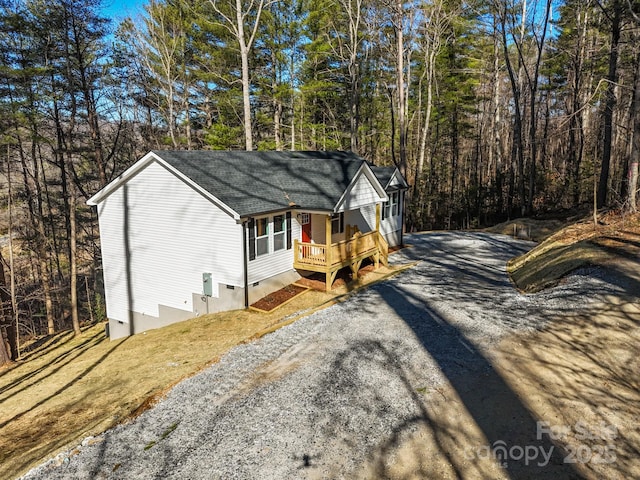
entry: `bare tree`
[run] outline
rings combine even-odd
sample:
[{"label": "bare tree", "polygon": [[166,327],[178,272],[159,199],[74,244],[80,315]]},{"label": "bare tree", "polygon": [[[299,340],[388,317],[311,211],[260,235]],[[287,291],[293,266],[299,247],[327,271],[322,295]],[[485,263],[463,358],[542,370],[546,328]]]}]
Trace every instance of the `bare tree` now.
[{"label": "bare tree", "polygon": [[152,72],[157,90],[155,107],[162,113],[173,148],[178,148],[179,144],[177,128],[178,107],[177,88],[182,77],[179,67],[180,52],[185,40],[181,24],[170,17],[168,10],[156,0],[151,0],[146,7],[148,15],[145,19],[146,32],[134,31],[132,37],[136,43],[135,47],[145,65],[148,72]]},{"label": "bare tree", "polygon": [[[630,113],[633,119],[633,125],[631,151],[628,176],[629,176],[628,195],[627,201],[630,212],[637,212],[638,180],[639,174],[640,152],[640,52],[636,55],[634,84],[633,91],[633,96]],[[640,17],[635,13],[629,0],[628,1],[628,7],[637,26],[640,27]]]},{"label": "bare tree", "polygon": [[231,33],[238,43],[241,60],[241,76],[243,96],[243,110],[245,141],[245,148],[249,151],[253,150],[253,137],[251,107],[251,87],[249,65],[249,58],[258,30],[263,10],[279,0],[252,0],[247,3],[242,0],[229,1],[209,0],[210,4],[221,20],[221,24]]},{"label": "bare tree", "polygon": [[597,205],[599,209],[606,204],[608,191],[614,124],[613,120],[614,112],[617,101],[615,89],[618,78],[618,65],[619,47],[621,34],[622,12],[622,5],[621,0],[612,0],[611,5],[611,12],[603,8],[603,11],[611,23],[611,34],[609,56],[609,63],[607,77],[607,85],[605,95],[603,121],[604,137],[602,151],[602,162],[598,184],[597,195]]},{"label": "bare tree", "polygon": [[367,54],[363,49],[365,37],[363,33],[364,19],[364,0],[338,0],[337,2],[341,10],[346,16],[345,20],[346,25],[342,25],[342,18],[338,17],[332,23],[330,44],[336,57],[346,64],[349,81],[349,104],[350,120],[349,124],[350,144],[351,151],[358,152],[358,133],[360,118],[361,69],[360,64],[363,60],[362,56]]},{"label": "bare tree", "polygon": [[443,0],[435,0],[432,4],[423,4],[423,28],[419,40],[419,48],[422,52],[424,65],[419,84],[426,83],[426,99],[423,107],[422,102],[422,88],[419,89],[419,113],[424,112],[420,128],[421,132],[419,150],[417,162],[415,187],[418,188],[422,174],[427,153],[427,142],[430,131],[430,122],[433,103],[433,93],[436,69],[436,60],[443,46],[448,40],[444,36],[453,15],[458,13],[445,13]]},{"label": "bare tree", "polygon": [[405,17],[404,4],[402,0],[395,0],[394,7],[394,16],[393,21],[396,44],[396,83],[398,110],[399,152],[399,169],[402,175],[406,178],[408,165],[407,152],[407,107],[406,88],[408,80],[408,76],[405,70],[405,41],[404,37],[405,21]]}]

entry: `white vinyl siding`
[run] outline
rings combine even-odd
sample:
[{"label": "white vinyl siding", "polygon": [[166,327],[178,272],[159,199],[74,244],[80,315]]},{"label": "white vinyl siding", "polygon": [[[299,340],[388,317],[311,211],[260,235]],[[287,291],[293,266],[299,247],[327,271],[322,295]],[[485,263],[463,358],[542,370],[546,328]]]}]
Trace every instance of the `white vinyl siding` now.
[{"label": "white vinyl siding", "polygon": [[345,212],[345,225],[357,226],[361,233],[366,233],[375,229],[376,221],[375,213],[376,209],[375,205],[369,205],[371,206],[364,207],[358,210],[352,210]]},{"label": "white vinyl siding", "polygon": [[380,202],[385,200],[374,187],[365,170],[363,170],[358,176],[346,193],[338,207],[337,211],[342,211],[353,210]]},{"label": "white vinyl siding", "polygon": [[[286,249],[286,226],[285,226],[284,249],[274,251],[274,239],[273,234],[269,235],[269,254],[257,256],[255,259],[248,261],[248,282],[249,286],[255,283],[285,272],[293,269],[293,240],[301,238],[301,227],[296,217],[296,212],[292,212],[291,218],[292,222],[292,227],[291,231],[292,237],[292,249]],[[268,216],[268,228],[269,232],[273,232],[273,220],[274,216]]]},{"label": "white vinyl siding", "polygon": [[[216,297],[219,283],[243,287],[242,227],[230,216],[156,162],[152,163],[101,202],[98,207],[102,247],[107,313],[110,319],[128,322],[128,310],[158,317],[159,304],[182,310],[193,311],[192,293],[202,293],[202,272],[212,272],[213,293]],[[130,273],[129,289],[127,287],[127,269]]]},{"label": "white vinyl siding", "polygon": [[[401,235],[402,225],[402,218],[404,194],[401,190],[397,192],[397,206],[394,210],[390,201],[387,212],[390,214],[380,222],[380,230],[383,235],[390,246],[395,246],[399,244]],[[393,193],[387,193],[391,201]],[[384,209],[385,205],[383,204],[381,208]],[[395,211],[395,215],[391,214]]]}]

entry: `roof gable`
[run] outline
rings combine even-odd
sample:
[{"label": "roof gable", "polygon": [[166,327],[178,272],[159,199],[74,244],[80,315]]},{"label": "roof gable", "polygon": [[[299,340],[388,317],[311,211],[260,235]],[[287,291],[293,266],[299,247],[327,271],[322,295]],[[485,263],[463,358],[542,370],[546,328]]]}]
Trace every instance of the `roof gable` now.
[{"label": "roof gable", "polygon": [[334,210],[339,211],[348,210],[371,204],[374,201],[387,201],[388,197],[383,187],[367,163],[363,163],[359,171],[354,177],[350,185],[345,191],[336,205]]},{"label": "roof gable", "polygon": [[[386,191],[398,189],[405,189],[409,187],[409,185],[401,174],[397,167],[391,166],[386,167],[382,166],[371,166],[371,169],[374,173]],[[396,188],[389,188],[394,187]]]},{"label": "roof gable", "polygon": [[234,213],[234,217],[252,215],[291,208],[333,211],[362,168],[370,169],[365,160],[350,152],[258,152],[236,151],[152,151],[90,199],[88,204],[97,204],[138,171],[145,167],[151,160],[158,160],[174,173],[213,201],[218,202]]}]

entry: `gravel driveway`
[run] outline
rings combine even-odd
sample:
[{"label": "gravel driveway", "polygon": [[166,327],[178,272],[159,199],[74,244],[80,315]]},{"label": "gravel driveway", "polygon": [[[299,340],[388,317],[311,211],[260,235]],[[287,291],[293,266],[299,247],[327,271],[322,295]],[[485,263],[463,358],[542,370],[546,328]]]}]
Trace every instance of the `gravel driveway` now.
[{"label": "gravel driveway", "polygon": [[[98,438],[88,440],[72,454],[62,454],[23,477],[33,479],[75,478],[178,479],[246,478],[267,479],[314,478],[352,478],[374,451],[389,448],[404,434],[415,430],[428,416],[429,399],[441,384],[452,385],[488,442],[512,437],[517,430],[535,436],[535,421],[491,366],[491,347],[511,332],[540,328],[547,320],[583,308],[613,286],[602,278],[577,274],[562,286],[527,297],[516,292],[505,274],[505,261],[531,248],[532,244],[503,236],[478,233],[430,233],[406,236],[410,247],[391,256],[392,264],[420,261],[414,268],[354,295],[348,300],[308,316],[253,343],[238,346],[210,368],[178,385],[156,406],[129,424],[115,427]],[[502,418],[487,418],[473,400],[482,390],[482,382],[493,382],[517,406]],[[556,457],[550,463],[559,479],[573,476]]]}]

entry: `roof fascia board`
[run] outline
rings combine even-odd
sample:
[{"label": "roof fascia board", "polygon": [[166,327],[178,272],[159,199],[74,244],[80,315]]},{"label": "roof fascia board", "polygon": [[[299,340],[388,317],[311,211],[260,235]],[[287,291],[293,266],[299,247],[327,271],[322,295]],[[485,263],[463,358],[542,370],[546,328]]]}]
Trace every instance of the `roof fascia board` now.
[{"label": "roof fascia board", "polygon": [[342,205],[362,174],[366,176],[378,194],[381,202],[388,201],[388,197],[383,186],[381,184],[367,163],[368,162],[363,161],[362,165],[354,176],[352,180],[334,207],[334,212],[337,212]]}]

